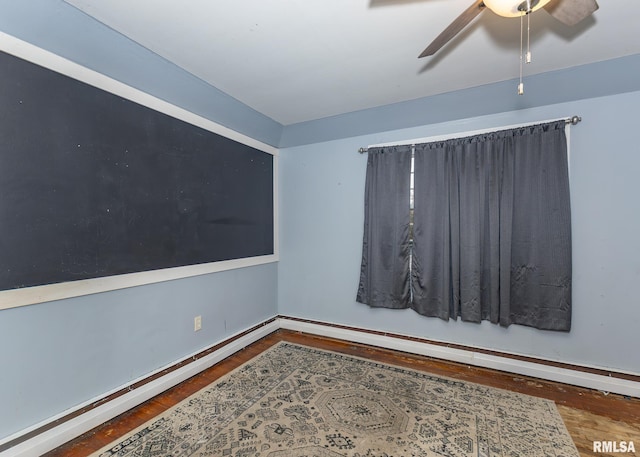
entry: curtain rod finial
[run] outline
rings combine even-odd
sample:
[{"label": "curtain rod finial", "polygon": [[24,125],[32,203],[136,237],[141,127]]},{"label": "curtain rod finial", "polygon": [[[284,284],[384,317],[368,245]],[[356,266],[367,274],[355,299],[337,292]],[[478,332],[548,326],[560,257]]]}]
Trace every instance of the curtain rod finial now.
[{"label": "curtain rod finial", "polygon": [[575,115],[570,118],[570,122],[573,126],[574,125],[578,124],[582,120],[580,116]]}]

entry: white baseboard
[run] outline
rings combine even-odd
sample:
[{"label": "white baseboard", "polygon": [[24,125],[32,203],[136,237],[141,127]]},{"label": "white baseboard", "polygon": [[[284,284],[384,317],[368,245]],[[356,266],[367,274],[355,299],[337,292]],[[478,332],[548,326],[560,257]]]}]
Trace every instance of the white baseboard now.
[{"label": "white baseboard", "polygon": [[633,381],[576,370],[552,366],[544,363],[537,363],[505,357],[438,345],[351,329],[347,329],[319,323],[311,323],[280,317],[279,322],[280,328],[365,344],[415,354],[486,368],[588,388],[610,393],[615,393],[640,398],[640,383]]},{"label": "white baseboard", "polygon": [[[207,355],[127,393],[14,446],[0,453],[0,457],[34,457],[39,456],[57,447],[128,410],[144,402],[217,363],[254,342],[281,328],[389,349],[487,368],[614,393],[640,398],[640,383],[628,380],[515,359],[406,339],[399,337],[376,334],[363,330],[339,328],[328,324],[303,322],[298,320],[279,317],[236,339]],[[99,401],[112,393],[128,387],[139,381],[135,381],[103,395],[2,440],[0,446],[84,407]],[[150,376],[180,362],[180,360],[145,376]],[[188,360],[196,354],[181,359]]]},{"label": "white baseboard", "polygon": [[[234,340],[217,350],[163,376],[57,426],[35,436],[0,453],[0,457],[34,457],[39,456],[55,448],[130,409],[144,402],[217,363],[249,345],[275,331],[280,327],[276,319],[239,338]],[[42,426],[55,421],[57,416],[0,441],[0,445],[8,442]],[[60,418],[106,397],[103,395],[78,407],[60,414]],[[134,384],[139,380],[113,390],[115,392]],[[187,360],[196,355],[194,354],[181,360]],[[156,371],[159,372],[169,367],[165,367]],[[168,366],[175,365],[178,361]],[[154,374],[150,373],[147,377]]]}]

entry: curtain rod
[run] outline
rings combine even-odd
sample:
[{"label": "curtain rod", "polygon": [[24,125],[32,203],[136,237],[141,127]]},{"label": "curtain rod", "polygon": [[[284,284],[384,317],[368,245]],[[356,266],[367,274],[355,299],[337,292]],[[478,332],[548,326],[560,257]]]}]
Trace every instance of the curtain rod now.
[{"label": "curtain rod", "polygon": [[[582,117],[575,115],[570,117],[564,118],[565,123],[568,124],[575,125],[582,121]],[[553,122],[554,120],[548,121],[543,121],[526,124],[519,125],[508,127],[499,128],[499,130],[506,130],[504,129],[523,127],[530,125],[534,125],[549,122]],[[368,152],[368,148],[373,146],[367,147],[362,147],[358,149],[358,152],[362,154]],[[487,130],[487,132],[492,131],[498,131],[494,129],[490,129],[492,130]],[[399,143],[396,145],[407,144],[405,143]],[[561,121],[562,119],[556,119]],[[390,146],[393,144],[387,144]]]}]

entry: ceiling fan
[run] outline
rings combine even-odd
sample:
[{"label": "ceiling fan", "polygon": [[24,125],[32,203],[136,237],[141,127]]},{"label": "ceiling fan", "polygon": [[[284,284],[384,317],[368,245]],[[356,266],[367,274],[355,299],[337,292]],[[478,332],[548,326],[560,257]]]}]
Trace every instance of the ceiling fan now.
[{"label": "ceiling fan", "polygon": [[565,24],[572,26],[589,16],[598,9],[597,0],[481,0],[477,0],[459,16],[439,35],[433,41],[419,56],[419,58],[433,55],[455,36],[486,8],[501,16],[508,17],[521,17],[537,10],[543,8],[554,17]]}]

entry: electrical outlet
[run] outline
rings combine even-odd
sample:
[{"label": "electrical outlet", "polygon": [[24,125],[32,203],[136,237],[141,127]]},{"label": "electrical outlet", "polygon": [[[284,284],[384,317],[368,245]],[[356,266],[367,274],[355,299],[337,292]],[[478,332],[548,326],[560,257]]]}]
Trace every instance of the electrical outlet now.
[{"label": "electrical outlet", "polygon": [[196,316],[194,319],[194,331],[198,331],[201,330],[202,326],[202,320],[201,316]]}]

